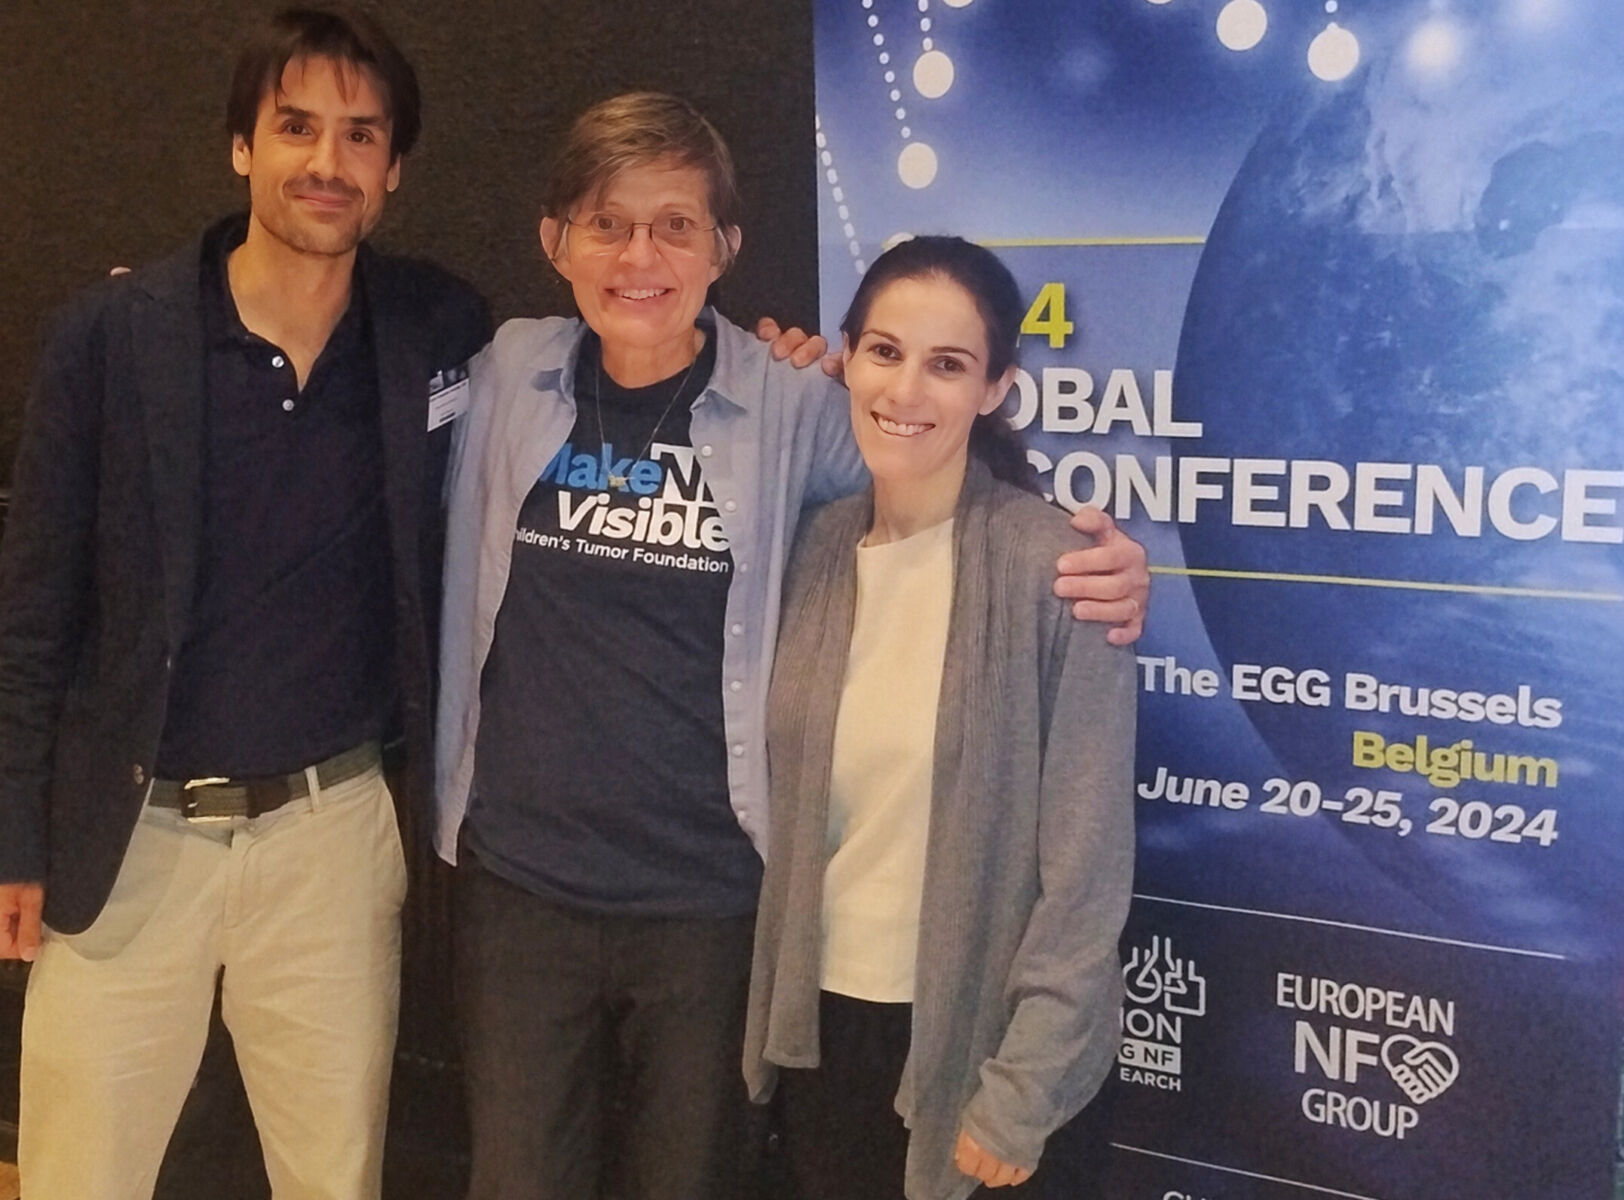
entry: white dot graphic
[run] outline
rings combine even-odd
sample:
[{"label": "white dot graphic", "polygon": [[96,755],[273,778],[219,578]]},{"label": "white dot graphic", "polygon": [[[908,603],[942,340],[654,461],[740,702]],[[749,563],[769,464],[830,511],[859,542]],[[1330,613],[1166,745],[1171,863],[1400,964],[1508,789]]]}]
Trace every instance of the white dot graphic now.
[{"label": "white dot graphic", "polygon": [[921,142],[913,142],[904,148],[899,156],[897,165],[899,177],[906,186],[915,189],[925,188],[934,181],[938,168],[937,156],[930,146]]},{"label": "white dot graphic", "polygon": [[921,55],[915,62],[913,70],[913,83],[919,94],[929,99],[939,98],[951,88],[955,77],[955,69],[952,61],[943,51],[931,50]]},{"label": "white dot graphic", "polygon": [[955,8],[963,8],[968,6],[973,0],[944,0],[948,7]]},{"label": "white dot graphic", "polygon": [[[900,137],[906,144],[911,136],[911,131],[905,124],[908,114],[898,76],[898,70],[891,67],[891,51],[882,48],[886,42],[886,36],[880,29],[880,14],[876,12],[867,17],[867,24],[872,33],[872,41],[877,50],[876,55],[884,81],[885,90],[900,128]],[[934,78],[941,74],[941,64],[927,65],[927,71]],[[926,13],[929,7],[929,0],[918,0],[919,12]],[[950,85],[952,75],[952,63],[946,62],[946,73]],[[923,41],[926,52],[930,51],[930,40],[926,37]],[[921,19],[922,28],[929,28],[929,19]],[[917,64],[914,76],[918,80]],[[938,55],[944,62],[946,57]]]},{"label": "white dot graphic", "polygon": [[821,115],[814,113],[814,122],[821,161],[827,168],[825,174],[831,189],[831,196],[836,205],[843,233],[849,240],[849,248],[860,276],[865,269],[861,255],[861,247],[850,211],[845,202],[846,198],[843,190],[839,183],[839,173],[833,162],[833,154],[822,126]]},{"label": "white dot graphic", "polygon": [[1258,0],[1230,0],[1220,12],[1216,22],[1216,31],[1221,43],[1229,49],[1238,52],[1252,49],[1262,40],[1267,29],[1268,20],[1266,11]]},{"label": "white dot graphic", "polygon": [[1358,66],[1360,49],[1356,36],[1333,21],[1312,40],[1307,53],[1308,64],[1314,75],[1326,82],[1337,82],[1347,77]]}]

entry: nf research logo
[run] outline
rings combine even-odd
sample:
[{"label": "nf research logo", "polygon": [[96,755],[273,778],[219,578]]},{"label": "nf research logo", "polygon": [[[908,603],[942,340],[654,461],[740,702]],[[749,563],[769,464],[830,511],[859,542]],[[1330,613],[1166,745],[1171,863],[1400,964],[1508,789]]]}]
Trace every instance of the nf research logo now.
[{"label": "nf research logo", "polygon": [[1121,1017],[1123,1039],[1118,1054],[1119,1076],[1122,1081],[1174,1092],[1182,1089],[1182,1053],[1186,1019],[1199,1019],[1207,1013],[1207,980],[1197,972],[1195,961],[1178,954],[1171,938],[1153,934],[1148,946],[1134,946],[1123,969],[1125,999]]},{"label": "nf research logo", "polygon": [[[1298,1074],[1336,1086],[1311,1086],[1302,1094],[1301,1111],[1310,1122],[1400,1141],[1420,1124],[1420,1107],[1438,1099],[1456,1083],[1462,1071],[1459,1057],[1445,1039],[1455,1036],[1456,1002],[1373,986],[1280,972],[1276,980],[1276,1006],[1302,1014],[1293,1021],[1293,1070]],[[1382,1079],[1382,1071],[1403,1097],[1400,1101]]]}]

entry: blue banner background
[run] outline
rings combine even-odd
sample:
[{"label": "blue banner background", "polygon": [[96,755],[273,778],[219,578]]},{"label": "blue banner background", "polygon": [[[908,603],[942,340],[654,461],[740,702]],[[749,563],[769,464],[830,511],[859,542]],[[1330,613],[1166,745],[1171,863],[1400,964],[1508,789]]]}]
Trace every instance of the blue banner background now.
[{"label": "blue banner background", "polygon": [[[896,235],[954,231],[998,247],[1030,298],[1062,283],[1069,333],[1023,337],[1020,423],[1060,503],[1103,501],[1146,546],[1159,573],[1142,654],[1138,896],[1123,950],[1144,1002],[1124,1019],[1147,1026],[1107,1091],[1115,1147],[1105,1195],[1583,1198],[1612,1195],[1619,1093],[1624,934],[1624,569],[1618,500],[1624,462],[1624,39],[1606,0],[1376,0],[1302,4],[1273,0],[817,0],[823,327],[833,330],[863,268]],[[1369,746],[1455,746],[1555,763],[1533,783],[1423,777],[1392,756],[1357,766],[1356,734]],[[1361,529],[1332,529],[1318,509],[1287,525],[1292,465],[1377,466]],[[1527,698],[1504,722],[1358,708],[1349,676],[1395,685]],[[1438,508],[1431,533],[1418,531],[1417,479],[1426,465],[1466,497],[1475,467],[1489,492],[1507,471],[1533,469],[1465,534]],[[1346,1010],[1368,988],[1416,998],[1451,1017],[1447,1031]],[[1127,386],[1150,414],[1163,372],[1171,372],[1171,433],[1100,419]],[[1124,459],[1151,478],[1166,457],[1169,519],[1151,520],[1143,494],[1125,494]],[[1161,773],[1229,785],[1230,803],[1169,803],[1157,786]],[[1181,466],[1198,457],[1226,463],[1196,480],[1224,488],[1180,520]],[[1277,526],[1237,523],[1235,470],[1241,460],[1263,460],[1250,513],[1281,514]],[[1280,987],[1330,980],[1332,999],[1313,1012],[1280,1004]],[[1249,665],[1281,667],[1275,699],[1241,697]],[[1045,369],[1088,373],[1079,395],[1045,394]],[[1212,673],[1210,697],[1187,675],[1165,686],[1167,664]],[[1253,49],[1232,42],[1261,11],[1268,27]],[[1536,698],[1560,701],[1559,721],[1533,718]]]}]

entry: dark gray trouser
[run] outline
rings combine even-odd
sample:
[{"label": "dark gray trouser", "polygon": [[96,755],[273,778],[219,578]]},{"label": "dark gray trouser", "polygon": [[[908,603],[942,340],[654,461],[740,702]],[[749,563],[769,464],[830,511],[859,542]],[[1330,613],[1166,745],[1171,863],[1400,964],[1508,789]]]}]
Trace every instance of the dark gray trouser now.
[{"label": "dark gray trouser", "polygon": [[750,1194],[759,1124],[749,1112],[742,1076],[742,1035],[753,939],[753,917],[684,920],[601,916],[552,904],[482,869],[469,856],[459,870],[455,901],[456,976],[472,1139],[471,1200],[729,1200]]}]

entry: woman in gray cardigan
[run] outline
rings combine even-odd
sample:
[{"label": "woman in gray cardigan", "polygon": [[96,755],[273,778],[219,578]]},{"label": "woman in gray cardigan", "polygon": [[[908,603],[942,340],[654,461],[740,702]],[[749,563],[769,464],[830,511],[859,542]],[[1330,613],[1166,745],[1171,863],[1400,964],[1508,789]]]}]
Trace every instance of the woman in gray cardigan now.
[{"label": "woman in gray cardigan", "polygon": [[1120,983],[1117,942],[1128,904],[1133,848],[1131,793],[1136,693],[1131,652],[1108,645],[1101,629],[1072,621],[1051,588],[1054,557],[1078,544],[1063,515],[1033,495],[1023,449],[997,411],[1014,378],[1015,341],[1024,310],[1014,280],[993,254],[956,238],[905,241],[874,262],[842,324],[854,431],[874,481],[871,491],[830,504],[807,520],[789,567],[769,708],[770,838],[754,956],[744,1070],[756,1101],[781,1089],[786,1157],[806,1198],[961,1200],[978,1187],[1022,1183],[1036,1166],[1048,1136],[1089,1102],[1107,1073],[1117,1044]]}]

